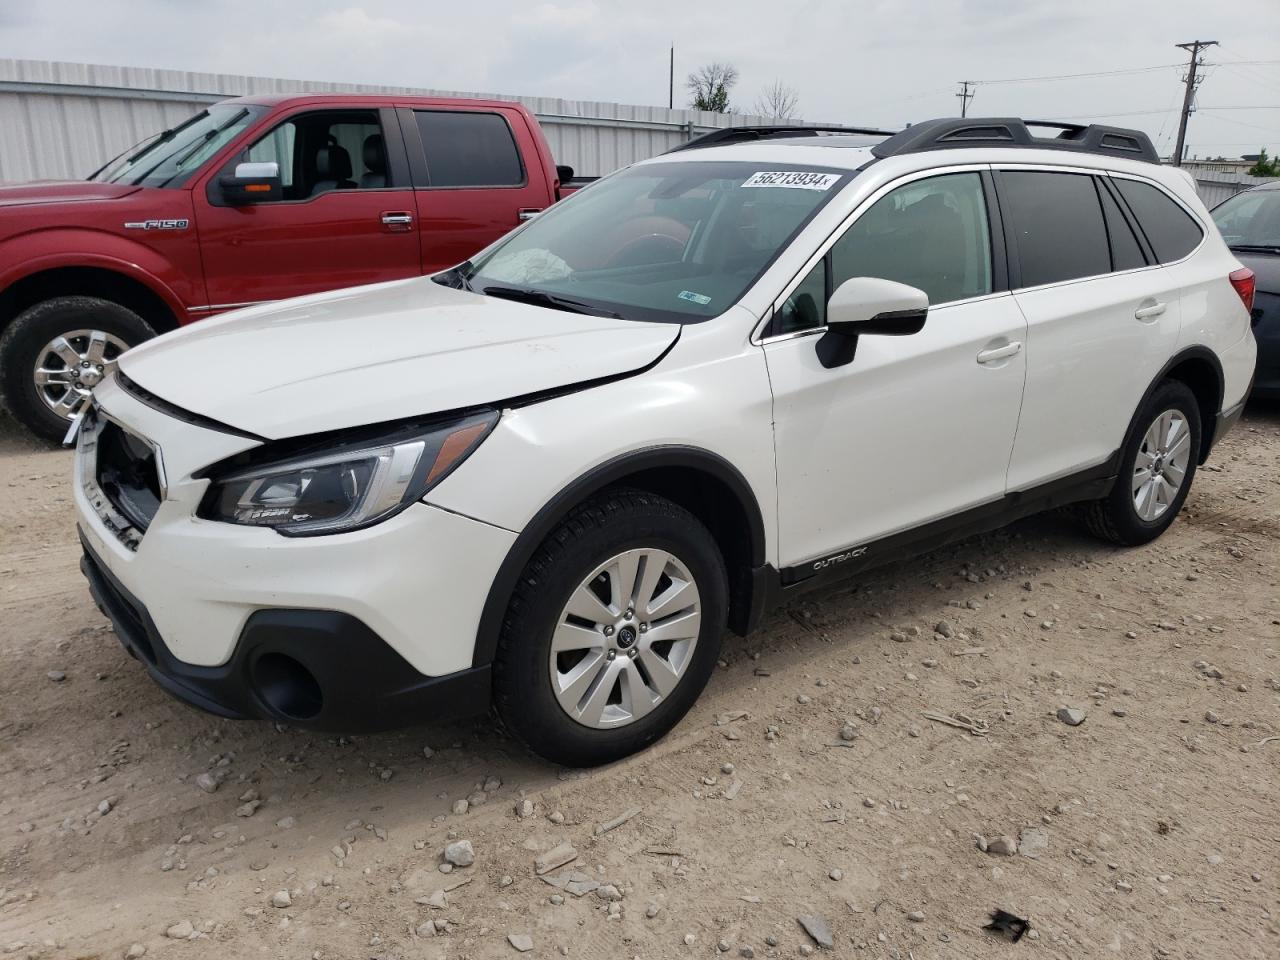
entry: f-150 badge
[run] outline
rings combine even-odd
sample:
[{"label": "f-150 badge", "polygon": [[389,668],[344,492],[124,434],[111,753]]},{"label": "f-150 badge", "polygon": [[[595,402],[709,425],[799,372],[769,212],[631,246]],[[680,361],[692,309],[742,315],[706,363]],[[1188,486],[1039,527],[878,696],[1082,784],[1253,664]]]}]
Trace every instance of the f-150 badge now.
[{"label": "f-150 badge", "polygon": [[190,223],[189,219],[147,219],[149,220],[126,222],[123,225],[125,229],[152,230],[184,230],[188,228]]}]

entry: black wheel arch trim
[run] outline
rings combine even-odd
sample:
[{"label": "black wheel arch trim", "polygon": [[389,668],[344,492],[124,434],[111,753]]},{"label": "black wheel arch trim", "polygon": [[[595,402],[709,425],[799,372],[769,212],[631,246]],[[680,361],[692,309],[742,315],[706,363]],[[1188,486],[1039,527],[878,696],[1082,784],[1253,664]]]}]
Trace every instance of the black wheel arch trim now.
[{"label": "black wheel arch trim", "polygon": [[1220,359],[1210,348],[1202,344],[1195,344],[1181,350],[1165,364],[1147,387],[1134,410],[1130,424],[1124,438],[1124,444],[1128,443],[1131,433],[1136,427],[1137,415],[1162,383],[1169,379],[1170,372],[1187,360],[1201,360],[1207,362],[1214,371],[1216,382],[1216,399],[1209,417],[1202,418],[1201,429],[1201,446],[1196,463],[1204,465],[1210,452],[1220,435],[1216,428],[1216,419],[1223,411],[1225,376]]},{"label": "black wheel arch trim", "polygon": [[[742,473],[724,457],[702,448],[680,445],[661,445],[631,451],[597,465],[563,488],[538,511],[517,537],[494,578],[482,610],[472,660],[473,667],[488,665],[495,657],[502,623],[515,583],[538,547],[574,506],[603,489],[633,474],[648,470],[673,467],[699,470],[721,482],[732,491],[748,520],[751,571],[765,567],[766,543],[763,517],[754,491]],[[747,599],[745,622],[733,628],[743,633],[759,616],[763,591],[755,588],[760,582],[753,572],[751,594]]]}]

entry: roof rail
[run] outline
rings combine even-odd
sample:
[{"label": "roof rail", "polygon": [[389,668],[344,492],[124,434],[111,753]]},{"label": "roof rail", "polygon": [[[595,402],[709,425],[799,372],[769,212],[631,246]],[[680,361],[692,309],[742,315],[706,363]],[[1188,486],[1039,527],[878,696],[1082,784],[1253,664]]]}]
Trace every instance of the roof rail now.
[{"label": "roof rail", "polygon": [[738,126],[719,129],[672,148],[668,153],[684,150],[785,137],[819,136],[824,134],[849,135],[893,136],[895,132],[877,129],[837,126],[811,125],[778,125],[774,126]]},{"label": "roof rail", "polygon": [[[1067,150],[1120,156],[1158,164],[1160,159],[1148,135],[1142,131],[1096,124],[1086,125],[1014,118],[943,118],[916,123],[870,149],[879,158],[938,149],[974,147],[1002,147]],[[1046,127],[1059,131],[1055,136],[1044,137],[1034,136],[1028,127]]]}]

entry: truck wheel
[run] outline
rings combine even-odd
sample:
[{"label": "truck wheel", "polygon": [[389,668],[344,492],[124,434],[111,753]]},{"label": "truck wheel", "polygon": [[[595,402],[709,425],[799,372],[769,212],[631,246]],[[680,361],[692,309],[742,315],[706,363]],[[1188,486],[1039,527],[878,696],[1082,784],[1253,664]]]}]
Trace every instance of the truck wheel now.
[{"label": "truck wheel", "polygon": [[1201,423],[1198,403],[1190,388],[1178,381],[1167,381],[1160,386],[1139,410],[1122,455],[1118,479],[1107,498],[1083,504],[1084,519],[1091,532],[1104,539],[1127,546],[1137,546],[1154,540],[1172,524],[1187,497],[1196,469],[1201,440]]},{"label": "truck wheel", "polygon": [[98,298],[66,295],[29,307],[9,324],[0,338],[0,398],[14,418],[38,435],[55,442],[64,439],[70,420],[88,399],[94,386],[114,367],[117,357],[129,348],[156,335],[154,330],[137,314],[118,304]]},{"label": "truck wheel", "polygon": [[621,758],[647,746],[669,731],[693,705],[714,670],[727,613],[727,580],[723,559],[711,534],[695,516],[670,501],[643,491],[619,490],[606,493],[574,509],[538,549],[521,576],[504,619],[494,669],[495,705],[508,730],[546,759],[572,766],[593,766]]}]

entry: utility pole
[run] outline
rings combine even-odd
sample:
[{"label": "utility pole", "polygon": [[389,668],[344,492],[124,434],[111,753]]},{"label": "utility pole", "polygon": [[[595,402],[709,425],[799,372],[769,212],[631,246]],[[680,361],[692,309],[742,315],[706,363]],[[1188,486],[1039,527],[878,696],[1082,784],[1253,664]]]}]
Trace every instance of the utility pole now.
[{"label": "utility pole", "polygon": [[970,100],[976,95],[970,88],[975,85],[973,81],[960,81],[961,90],[954,95],[962,100],[961,118],[967,117],[967,107]]},{"label": "utility pole", "polygon": [[1203,78],[1198,76],[1198,68],[1203,62],[1200,57],[1201,50],[1211,46],[1218,45],[1216,41],[1197,41],[1174,45],[1190,52],[1190,63],[1186,74],[1183,79],[1185,86],[1184,98],[1180,116],[1175,152],[1172,163],[1176,166],[1182,166],[1186,132],[1190,113],[1192,112],[1196,88]]},{"label": "utility pole", "polygon": [[674,105],[674,44],[670,49],[669,74],[669,109],[673,109]]}]

